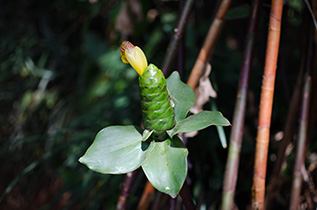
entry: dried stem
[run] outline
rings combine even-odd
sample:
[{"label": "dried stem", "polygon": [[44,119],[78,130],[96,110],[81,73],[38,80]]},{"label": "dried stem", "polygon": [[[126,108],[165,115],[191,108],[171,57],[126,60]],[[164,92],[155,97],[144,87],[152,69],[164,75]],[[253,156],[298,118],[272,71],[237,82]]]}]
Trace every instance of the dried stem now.
[{"label": "dried stem", "polygon": [[197,59],[192,70],[188,80],[188,84],[195,90],[196,86],[205,66],[205,64],[210,55],[212,49],[215,43],[217,37],[220,32],[220,29],[223,24],[224,20],[224,17],[230,5],[231,1],[232,0],[222,0],[222,1],[218,10],[215,18],[210,27],[204,43],[201,49]]},{"label": "dried stem", "polygon": [[135,170],[135,171],[127,173],[125,177],[125,179],[123,185],[121,189],[121,191],[117,205],[116,209],[119,210],[123,210],[127,209],[128,205],[128,201],[130,196],[131,190],[136,178],[137,172],[137,170]]},{"label": "dried stem", "polygon": [[261,4],[262,0],[255,0],[253,4],[252,14],[250,18],[244,55],[240,76],[237,96],[231,133],[230,140],[228,156],[225,173],[222,202],[222,210],[231,210],[233,206],[236,183],[238,174],[239,162],[240,151],[244,126],[245,113],[246,107],[248,84],[253,52],[255,38],[255,34],[257,27],[260,15],[261,8]]},{"label": "dried stem", "polygon": [[272,109],[276,71],[276,67],[278,54],[280,37],[281,21],[283,6],[283,0],[272,0],[272,4],[270,18],[268,37],[266,55],[265,65],[263,78],[262,83],[262,88],[260,102],[259,114],[258,129],[256,141],[255,161],[254,166],[254,173],[252,191],[252,208],[262,210],[264,205],[265,189],[265,184],[267,161],[268,148],[269,142],[270,128]]},{"label": "dried stem", "polygon": [[170,73],[176,57],[177,55],[179,45],[181,40],[182,40],[184,31],[191,13],[194,4],[194,0],[186,0],[186,1],[180,16],[177,27],[174,29],[174,33],[172,38],[169,44],[168,48],[162,67],[162,72],[163,70],[165,76],[168,76]]}]

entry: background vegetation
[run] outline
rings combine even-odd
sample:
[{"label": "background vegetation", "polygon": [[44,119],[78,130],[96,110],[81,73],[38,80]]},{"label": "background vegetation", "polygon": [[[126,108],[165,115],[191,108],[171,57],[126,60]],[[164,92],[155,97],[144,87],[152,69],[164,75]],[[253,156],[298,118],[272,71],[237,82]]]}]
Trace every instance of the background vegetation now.
[{"label": "background vegetation", "polygon": [[[132,0],[56,0],[50,1],[28,0],[1,0],[0,5],[0,161],[0,209],[114,209],[118,199],[124,175],[104,175],[93,172],[77,161],[92,142],[97,132],[104,127],[110,125],[119,125],[140,124],[141,120],[137,79],[137,73],[121,62],[119,48],[121,41],[128,40],[144,49],[149,62],[160,66],[163,61],[166,50],[179,16],[179,2],[171,0],[162,1]],[[280,49],[272,121],[270,146],[268,164],[268,179],[276,157],[281,132],[283,129],[303,50],[303,40],[307,35],[303,29],[304,17],[306,12],[304,0],[287,0],[284,6]],[[218,108],[228,120],[232,120],[247,25],[252,1],[239,0],[232,2],[213,54],[211,80],[218,94],[216,101]],[[196,137],[188,139],[190,169],[188,179],[195,201],[204,209],[217,209],[220,203],[227,152],[221,145],[215,127],[211,127],[199,133]],[[253,167],[259,101],[265,54],[270,5],[271,1],[264,1],[257,36],[250,82],[249,94],[236,195],[235,201],[239,209],[245,209],[250,205]],[[187,80],[216,11],[220,1],[196,0],[185,34],[185,69],[183,80]],[[294,159],[294,150],[291,146],[282,173],[280,189],[274,202],[274,209],[287,207],[288,203]],[[311,126],[308,141],[306,164],[313,182],[317,183],[317,153],[316,133]],[[130,200],[130,209],[135,209],[140,199],[146,179],[143,173],[139,171]],[[205,109],[211,109],[211,102],[205,104]],[[229,126],[225,130],[227,137],[230,133]],[[160,195],[156,193],[153,198],[153,202]],[[311,117],[316,120],[316,113]]]}]

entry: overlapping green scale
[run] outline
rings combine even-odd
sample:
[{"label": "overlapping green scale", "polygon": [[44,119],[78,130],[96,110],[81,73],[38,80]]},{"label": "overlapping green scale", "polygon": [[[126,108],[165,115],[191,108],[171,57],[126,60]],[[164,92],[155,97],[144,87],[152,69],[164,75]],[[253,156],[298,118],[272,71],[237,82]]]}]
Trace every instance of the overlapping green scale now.
[{"label": "overlapping green scale", "polygon": [[140,93],[142,113],[142,118],[143,124],[146,129],[153,130],[154,137],[158,140],[164,140],[166,136],[166,131],[174,127],[176,123],[175,118],[174,110],[171,103],[170,97],[167,90],[166,81],[162,71],[158,69],[155,65],[151,64],[145,68],[143,75],[139,77]]}]

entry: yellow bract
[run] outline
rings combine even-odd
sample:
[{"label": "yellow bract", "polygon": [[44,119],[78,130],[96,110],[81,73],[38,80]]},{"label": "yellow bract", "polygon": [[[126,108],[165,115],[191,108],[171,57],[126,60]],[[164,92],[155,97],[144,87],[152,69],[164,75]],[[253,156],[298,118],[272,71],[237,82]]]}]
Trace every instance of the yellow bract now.
[{"label": "yellow bract", "polygon": [[139,47],[133,45],[129,42],[127,41],[125,41],[121,43],[120,48],[121,58],[124,63],[130,63],[131,66],[136,70],[139,75],[142,75],[145,69],[148,65],[147,60],[144,53],[143,52]]}]

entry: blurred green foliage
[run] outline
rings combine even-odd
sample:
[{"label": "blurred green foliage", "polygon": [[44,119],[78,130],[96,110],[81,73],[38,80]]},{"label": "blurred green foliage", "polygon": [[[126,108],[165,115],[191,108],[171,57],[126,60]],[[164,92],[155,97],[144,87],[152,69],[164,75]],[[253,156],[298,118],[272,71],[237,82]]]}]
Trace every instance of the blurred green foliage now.
[{"label": "blurred green foliage", "polygon": [[[179,15],[177,1],[115,0],[54,0],[50,1],[28,0],[1,0],[0,5],[0,154],[1,161],[0,176],[1,209],[114,209],[117,202],[124,175],[104,175],[93,172],[77,161],[92,142],[97,132],[102,128],[109,125],[139,125],[141,121],[137,79],[137,74],[129,66],[122,63],[120,58],[119,45],[121,41],[128,40],[144,49],[149,61],[160,67]],[[217,104],[221,112],[231,121],[233,112],[250,6],[250,1],[241,0],[233,2],[214,52],[211,79],[218,92]],[[215,126],[201,132],[193,139],[188,140],[190,168],[189,177],[195,200],[203,206],[218,206],[221,199],[222,183],[227,151],[221,147]],[[276,96],[272,124],[272,135],[282,130],[289,101],[296,78],[302,48],[301,43],[304,6],[302,1],[292,0],[285,5],[282,30],[281,52],[276,89]],[[249,203],[252,174],[254,143],[256,132],[256,122],[261,80],[263,70],[270,1],[264,1],[254,58],[253,70],[250,83],[250,94],[255,98],[249,100],[245,131],[241,157],[236,199],[239,208],[244,209]],[[185,39],[186,69],[185,82],[194,63],[216,10],[219,1],[200,0],[196,2],[192,15],[187,27]],[[141,196],[145,181],[144,175],[139,171],[135,186],[132,191],[131,209],[135,208]],[[275,205],[283,208],[287,200],[288,192],[280,197],[281,202]],[[272,141],[270,155],[275,155],[277,150],[277,142]],[[287,167],[283,173],[287,178],[291,173],[292,167]],[[268,172],[270,172],[274,160],[268,159]],[[311,151],[316,151],[316,142],[312,142]],[[228,137],[230,133],[230,128],[224,128]],[[290,183],[289,177],[283,183]],[[210,109],[210,104],[206,104],[206,109]]]}]

